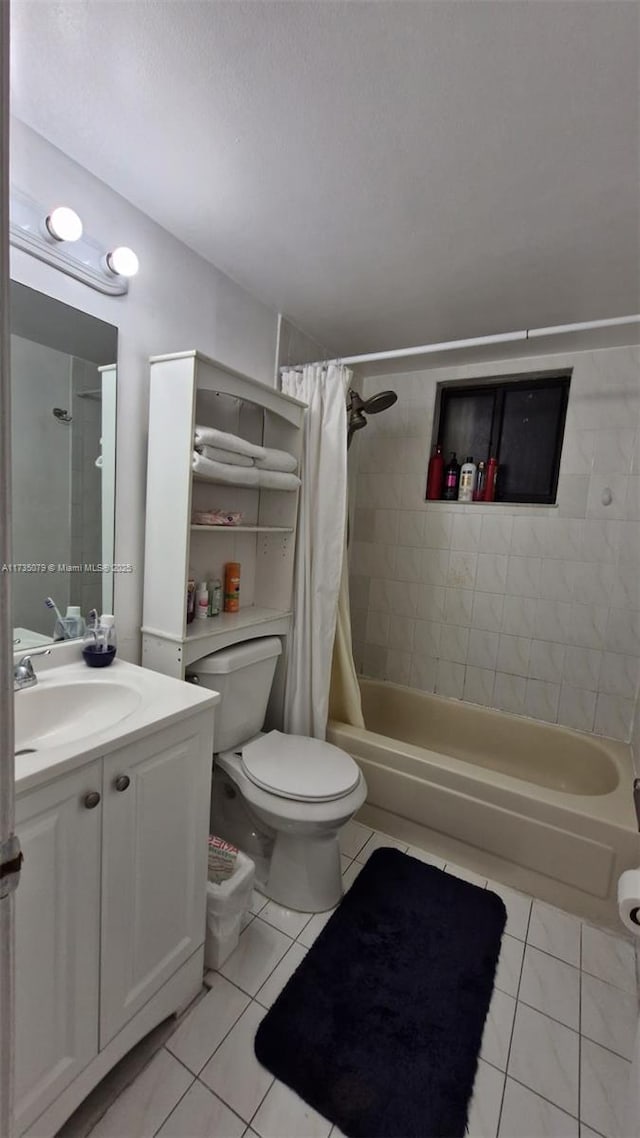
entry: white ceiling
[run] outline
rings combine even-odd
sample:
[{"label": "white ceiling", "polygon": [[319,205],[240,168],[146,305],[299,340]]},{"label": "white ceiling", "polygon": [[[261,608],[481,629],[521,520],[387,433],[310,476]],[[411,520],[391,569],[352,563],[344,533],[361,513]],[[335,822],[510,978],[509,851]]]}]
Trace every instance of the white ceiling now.
[{"label": "white ceiling", "polygon": [[442,2],[273,0],[13,0],[13,112],[222,270],[332,350],[344,354],[637,312],[639,263],[638,3],[621,0],[446,0]]}]

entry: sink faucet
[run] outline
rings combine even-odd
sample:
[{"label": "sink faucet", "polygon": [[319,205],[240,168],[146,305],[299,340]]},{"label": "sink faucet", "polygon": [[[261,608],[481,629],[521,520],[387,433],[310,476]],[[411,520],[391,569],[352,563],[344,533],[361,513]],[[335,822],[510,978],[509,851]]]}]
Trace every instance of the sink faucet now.
[{"label": "sink faucet", "polygon": [[32,661],[32,656],[45,656],[50,654],[51,649],[45,649],[37,652],[33,652],[22,657],[18,663],[14,666],[14,692],[32,687],[37,684],[38,680],[33,668]]}]

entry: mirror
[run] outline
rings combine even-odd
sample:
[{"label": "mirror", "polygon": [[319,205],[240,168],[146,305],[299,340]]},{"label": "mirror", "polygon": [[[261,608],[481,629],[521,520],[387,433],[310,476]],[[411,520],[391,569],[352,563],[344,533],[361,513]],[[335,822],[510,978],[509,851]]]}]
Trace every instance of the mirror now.
[{"label": "mirror", "polygon": [[[12,588],[14,651],[28,651],[39,646],[82,636],[83,624],[69,609],[76,606],[84,620],[92,608],[99,612],[113,612],[113,573],[114,545],[117,328],[16,282],[11,281],[12,520],[13,553]],[[46,604],[50,597],[62,619]]]}]

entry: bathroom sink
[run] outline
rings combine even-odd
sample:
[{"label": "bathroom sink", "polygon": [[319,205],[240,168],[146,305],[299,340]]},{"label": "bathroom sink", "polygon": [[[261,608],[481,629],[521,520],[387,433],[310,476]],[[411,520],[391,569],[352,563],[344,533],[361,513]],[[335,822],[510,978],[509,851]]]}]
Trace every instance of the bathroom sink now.
[{"label": "bathroom sink", "polygon": [[42,682],[31,688],[17,692],[14,699],[15,717],[15,753],[37,751],[44,748],[57,747],[100,732],[118,723],[137,710],[143,700],[140,692],[120,682],[102,677],[97,681],[79,679],[72,682]]}]

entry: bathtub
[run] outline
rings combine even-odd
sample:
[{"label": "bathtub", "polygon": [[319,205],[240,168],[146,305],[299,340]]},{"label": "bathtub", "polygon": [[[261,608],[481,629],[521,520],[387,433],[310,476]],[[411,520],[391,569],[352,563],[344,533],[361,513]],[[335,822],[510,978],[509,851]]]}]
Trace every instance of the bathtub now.
[{"label": "bathtub", "polygon": [[590,919],[613,925],[617,923],[616,889],[619,873],[640,864],[640,839],[633,801],[633,770],[629,745],[379,681],[361,680],[365,730],[330,720],[326,738],[352,755],[364,771],[369,793],[360,819],[411,844],[426,847],[445,858],[482,871],[485,875]]}]

